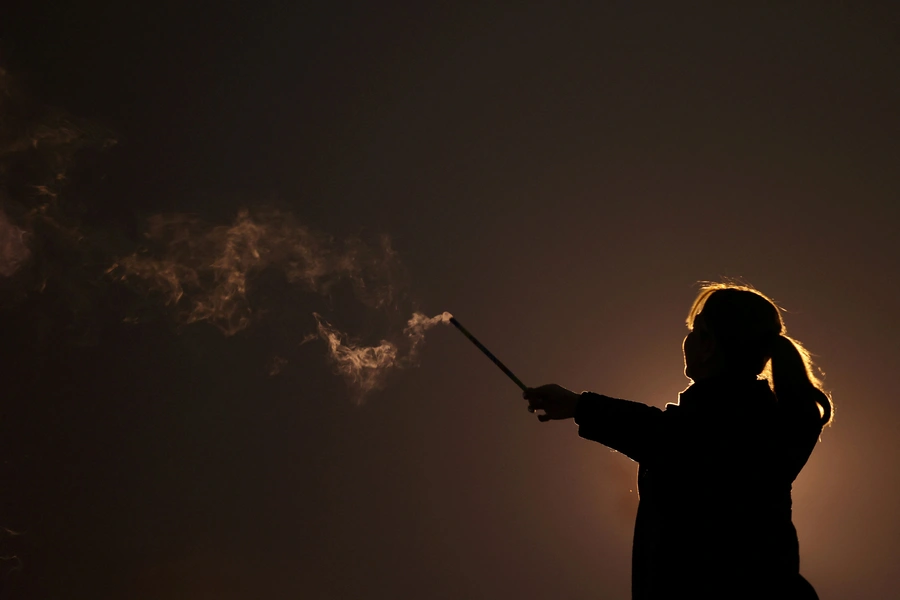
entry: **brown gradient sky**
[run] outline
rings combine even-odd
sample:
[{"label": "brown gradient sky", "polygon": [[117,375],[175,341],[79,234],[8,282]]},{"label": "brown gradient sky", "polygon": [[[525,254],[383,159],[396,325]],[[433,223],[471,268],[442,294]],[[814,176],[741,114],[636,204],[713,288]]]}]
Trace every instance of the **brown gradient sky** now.
[{"label": "brown gradient sky", "polygon": [[[825,599],[883,600],[900,594],[900,445],[898,441],[900,337],[900,11],[871,3],[701,4],[675,10],[670,3],[462,3],[260,2],[12,3],[0,10],[0,60],[34,96],[110,127],[120,139],[99,168],[92,219],[135,231],[148,213],[177,210],[229,221],[240,207],[275,200],[315,228],[335,233],[388,233],[410,272],[414,294],[425,313],[452,312],[528,384],[552,382],[663,406],[685,387],[680,346],[696,281],[741,276],[786,306],[789,331],[817,354],[837,407],[836,418],[794,486],[794,512],[801,543],[802,571]],[[582,599],[628,598],[636,465],[598,445],[579,440],[571,423],[537,424],[512,384],[451,327],[430,331],[418,368],[393,375],[387,388],[358,408],[324,361],[322,343],[291,347],[278,321],[227,340],[211,327],[118,329],[89,346],[20,351],[21,339],[4,335],[2,525],[25,532],[26,572],[9,580],[10,598]],[[292,352],[283,374],[269,378],[260,365],[276,343]],[[361,334],[379,335],[357,314]]]}]

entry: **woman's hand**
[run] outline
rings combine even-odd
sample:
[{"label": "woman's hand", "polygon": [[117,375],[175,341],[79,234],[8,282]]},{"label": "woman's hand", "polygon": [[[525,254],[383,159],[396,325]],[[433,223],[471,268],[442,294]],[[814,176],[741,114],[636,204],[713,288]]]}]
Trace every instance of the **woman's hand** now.
[{"label": "woman's hand", "polygon": [[528,410],[533,413],[537,410],[542,410],[545,414],[539,414],[538,419],[542,422],[553,420],[562,420],[574,417],[577,403],[580,395],[553,383],[535,388],[529,388],[523,393],[523,397],[529,402]]}]

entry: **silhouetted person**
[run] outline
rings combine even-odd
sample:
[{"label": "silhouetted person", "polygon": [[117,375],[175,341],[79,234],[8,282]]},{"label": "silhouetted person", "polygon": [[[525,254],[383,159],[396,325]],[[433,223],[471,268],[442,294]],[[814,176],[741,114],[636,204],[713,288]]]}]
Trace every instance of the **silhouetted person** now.
[{"label": "silhouetted person", "polygon": [[577,394],[554,384],[526,390],[530,411],[541,410],[540,421],[575,418],[580,436],[606,445],[638,462],[639,503],[633,545],[632,598],[636,600],[681,599],[729,599],[804,600],[818,598],[813,588],[799,573],[799,545],[791,514],[791,485],[809,458],[824,427],[832,419],[833,405],[815,376],[809,355],[798,342],[787,337],[779,309],[765,295],[745,286],[714,284],[702,288],[687,318],[689,332],[684,341],[685,374],[692,382],[666,410],[588,392]]}]

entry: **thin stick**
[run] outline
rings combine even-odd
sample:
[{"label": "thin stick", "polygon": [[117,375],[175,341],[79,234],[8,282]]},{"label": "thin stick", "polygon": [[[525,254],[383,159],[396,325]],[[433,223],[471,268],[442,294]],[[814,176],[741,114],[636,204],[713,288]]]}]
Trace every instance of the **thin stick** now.
[{"label": "thin stick", "polygon": [[448,320],[458,329],[476,346],[498,367],[514,382],[524,391],[528,388],[498,359],[466,329],[453,317]]}]

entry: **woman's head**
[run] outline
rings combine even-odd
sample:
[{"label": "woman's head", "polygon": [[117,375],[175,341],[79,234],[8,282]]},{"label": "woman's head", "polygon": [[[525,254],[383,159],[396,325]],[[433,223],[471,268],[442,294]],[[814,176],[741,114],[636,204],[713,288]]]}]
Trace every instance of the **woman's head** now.
[{"label": "woman's head", "polygon": [[716,376],[751,377],[762,374],[771,380],[777,393],[790,387],[816,388],[826,400],[819,401],[826,421],[830,420],[832,408],[830,400],[821,390],[821,382],[814,373],[814,366],[809,354],[800,343],[787,336],[780,310],[772,300],[750,286],[727,283],[708,283],[702,287],[689,312],[687,319],[689,333],[684,341],[685,375],[694,381]]},{"label": "woman's head", "polygon": [[689,333],[684,345],[685,353],[686,373],[691,379],[703,378],[714,375],[754,376],[762,372],[771,356],[771,347],[775,339],[784,332],[784,324],[777,306],[767,297],[747,286],[717,283],[704,285],[693,304],[687,319]]}]

